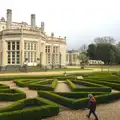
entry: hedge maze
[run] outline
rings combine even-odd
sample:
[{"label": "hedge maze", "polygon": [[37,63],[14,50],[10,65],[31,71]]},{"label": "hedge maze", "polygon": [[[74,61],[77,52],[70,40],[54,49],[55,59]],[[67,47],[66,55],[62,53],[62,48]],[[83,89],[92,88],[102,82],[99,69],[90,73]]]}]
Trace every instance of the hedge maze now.
[{"label": "hedge maze", "polygon": [[[25,99],[25,93],[15,89],[10,89],[9,86],[4,85],[0,85],[0,97],[1,95],[0,100],[9,100],[13,101],[18,100],[11,105],[7,107],[0,109],[0,119],[7,120],[19,120],[23,119],[30,120],[39,120],[46,117],[56,115],[60,112],[61,105],[62,106],[72,109],[80,109],[87,108],[88,104],[88,99],[87,97],[89,93],[93,94],[97,100],[97,104],[107,103],[120,99],[120,74],[117,72],[97,72],[95,73],[81,73],[83,74],[78,73],[70,74],[66,76],[57,76],[59,75],[51,76],[21,76],[13,77],[6,79],[8,78],[0,78],[0,81],[5,80],[13,80],[13,81],[17,86],[22,87],[27,87],[31,90],[37,90],[38,96],[39,97],[35,98]],[[55,92],[55,88],[59,85],[59,81],[62,81],[69,86],[71,92]],[[77,79],[77,76],[83,76],[84,79]],[[117,92],[112,92],[112,90],[117,90]]]},{"label": "hedge maze", "polygon": [[0,85],[0,101],[14,101],[19,100],[25,98],[26,98],[26,94],[24,92],[17,89],[10,89],[9,86],[1,84]]}]

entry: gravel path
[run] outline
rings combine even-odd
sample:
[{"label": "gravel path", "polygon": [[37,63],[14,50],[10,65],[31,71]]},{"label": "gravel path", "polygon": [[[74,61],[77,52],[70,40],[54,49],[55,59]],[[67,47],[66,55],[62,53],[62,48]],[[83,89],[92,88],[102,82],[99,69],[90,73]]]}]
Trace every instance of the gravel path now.
[{"label": "gravel path", "polygon": [[[100,120],[120,120],[120,100],[118,101],[117,101],[113,103],[103,105],[99,105],[97,108],[97,112],[99,119]],[[88,118],[86,118],[86,114],[88,113],[88,110],[68,110],[66,111],[60,112],[59,115],[52,117],[44,119],[41,120],[88,120]],[[90,120],[94,120],[94,116],[93,118],[92,114]]]},{"label": "gravel path", "polygon": [[[22,73],[24,72],[20,73],[1,73],[0,76],[12,76],[15,75],[13,76],[18,75],[51,75],[55,74],[53,75],[58,74],[62,74],[66,71],[53,71],[52,72],[48,71],[49,72],[32,72]],[[67,73],[71,73],[84,72],[88,72],[101,71],[101,69],[98,69],[96,68],[94,69],[90,70],[92,69],[88,70],[89,69],[85,70],[79,70],[71,71],[67,71],[65,72]]]},{"label": "gravel path", "polygon": [[57,92],[71,92],[71,90],[68,86],[64,81],[58,81],[57,86],[56,86],[54,91]]},{"label": "gravel path", "polygon": [[27,87],[23,88],[16,86],[16,84],[12,81],[0,81],[0,84],[4,84],[10,86],[10,88],[18,89],[26,93],[27,98],[32,98],[37,97],[37,91],[35,90],[29,90]]}]

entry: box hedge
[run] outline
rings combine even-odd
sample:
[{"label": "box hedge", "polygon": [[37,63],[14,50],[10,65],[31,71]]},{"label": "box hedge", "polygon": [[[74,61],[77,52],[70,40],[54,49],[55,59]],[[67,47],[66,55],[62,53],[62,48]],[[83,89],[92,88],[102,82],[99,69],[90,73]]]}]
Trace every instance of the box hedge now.
[{"label": "box hedge", "polygon": [[60,80],[73,79],[77,77],[73,76],[66,76],[58,74],[59,75],[21,75],[7,76],[0,76],[0,81],[6,81],[10,80],[23,79],[45,79],[43,78],[48,79],[56,79],[56,77],[59,81]]},{"label": "box hedge", "polygon": [[15,89],[1,89],[0,92],[0,101],[14,101],[19,100],[25,98],[26,98],[26,94],[22,91]]},{"label": "box hedge", "polygon": [[88,96],[88,94],[99,95],[108,94],[110,92],[54,92],[57,94],[64,97],[76,99],[84,98]]},{"label": "box hedge", "polygon": [[[88,105],[88,98],[73,99],[64,97],[54,93],[43,91],[38,91],[39,96],[46,98],[55,102],[62,105],[67,107],[70,108],[75,109],[79,109],[86,108]],[[102,94],[104,95],[100,94],[99,95],[95,94],[95,99],[96,97],[97,101],[98,104],[105,103],[120,99],[120,92],[118,93],[112,93]]]},{"label": "box hedge", "polygon": [[0,84],[0,89],[6,89],[11,88],[9,86],[2,84]]},{"label": "box hedge", "polygon": [[41,85],[41,82],[40,84],[36,84],[35,82],[35,84],[33,83],[28,85],[29,90],[30,89],[37,90],[42,90],[53,91],[57,84],[57,80],[56,79],[54,80],[48,80],[47,82],[47,80],[42,83],[50,84],[51,82],[51,85],[50,86],[46,85]]},{"label": "box hedge", "polygon": [[23,80],[25,81],[21,80],[16,80],[13,82],[17,83],[15,84],[21,87],[27,87],[32,84],[33,86],[33,84],[36,85],[34,84],[40,85],[51,84],[53,81],[53,79],[48,79],[46,80],[25,80],[27,81]]},{"label": "box hedge", "polygon": [[[76,87],[74,83],[72,81],[68,80],[67,81],[67,82],[69,86],[72,90],[72,91],[77,92],[111,92],[112,89],[109,87],[108,87],[101,85],[96,84],[88,82],[89,86],[91,84],[95,86],[100,86],[98,87]],[[81,82],[83,82],[87,84],[87,82],[82,80]],[[77,80],[73,80],[76,81],[77,81]],[[78,82],[79,82],[80,81],[78,81]]]},{"label": "box hedge", "polygon": [[86,87],[103,87],[103,85],[101,85],[93,83],[87,81],[81,80],[77,79],[79,80],[71,80],[72,82]]},{"label": "box hedge", "polygon": [[103,81],[89,80],[91,79],[87,80],[86,78],[86,81],[90,81],[90,82],[99,84],[104,85],[105,85],[112,88],[112,89],[119,90],[120,90],[120,84],[116,83],[114,83]]},{"label": "box hedge", "polygon": [[[0,120],[22,120],[20,119],[27,120],[37,120],[47,117],[57,115],[59,112],[59,106],[56,104],[52,104],[54,103],[49,102],[46,100],[42,98],[37,98],[33,99],[26,99],[20,100],[9,106],[5,108],[1,109],[0,110]],[[29,106],[31,106],[32,105],[31,109]]]},{"label": "box hedge", "polygon": [[53,101],[64,106],[71,108],[72,106],[73,99],[67,98],[56,94],[51,92],[45,91],[38,91],[38,95],[41,97],[43,97]]},{"label": "box hedge", "polygon": [[[113,101],[118,100],[120,99],[120,92],[118,93],[110,93],[108,94],[95,96],[96,100],[97,100],[97,104],[101,104],[108,103]],[[79,99],[75,101],[74,102],[73,104],[75,105],[73,106],[75,110],[76,109],[80,109],[88,107],[88,103],[87,105],[88,101],[88,98],[82,98],[84,99]]]}]

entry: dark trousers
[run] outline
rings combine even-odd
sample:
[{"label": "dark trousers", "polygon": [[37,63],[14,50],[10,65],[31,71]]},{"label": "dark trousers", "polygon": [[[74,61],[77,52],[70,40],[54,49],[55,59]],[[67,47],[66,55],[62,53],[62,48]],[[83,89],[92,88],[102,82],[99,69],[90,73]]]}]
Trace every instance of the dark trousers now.
[{"label": "dark trousers", "polygon": [[90,117],[91,113],[93,114],[96,119],[98,119],[97,115],[96,115],[95,111],[90,110],[89,113],[88,117]]}]

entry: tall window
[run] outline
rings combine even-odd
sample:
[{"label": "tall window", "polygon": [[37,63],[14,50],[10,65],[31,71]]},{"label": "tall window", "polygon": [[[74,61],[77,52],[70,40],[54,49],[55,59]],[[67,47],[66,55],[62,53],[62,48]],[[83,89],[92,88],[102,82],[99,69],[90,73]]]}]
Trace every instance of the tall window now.
[{"label": "tall window", "polygon": [[28,50],[30,50],[30,43],[28,43]]},{"label": "tall window", "polygon": [[17,42],[17,50],[21,49],[20,48],[19,42]]},{"label": "tall window", "polygon": [[12,42],[12,50],[15,50],[15,42]]},{"label": "tall window", "polygon": [[24,61],[27,57],[29,63],[34,62],[36,62],[36,52],[37,48],[35,47],[37,47],[37,43],[32,41],[24,41]]},{"label": "tall window", "polygon": [[31,43],[31,50],[33,50],[33,43]]},{"label": "tall window", "polygon": [[28,52],[28,62],[30,62],[30,52]]},{"label": "tall window", "polygon": [[36,44],[34,42],[34,50],[36,50]]},{"label": "tall window", "polygon": [[11,42],[8,42],[8,50],[11,50]]},{"label": "tall window", "polygon": [[20,51],[17,51],[16,57],[17,55],[16,59],[16,63],[19,64],[20,62]]},{"label": "tall window", "polygon": [[6,44],[8,44],[7,52],[8,56],[8,60],[7,58],[8,61],[8,64],[20,64],[20,42],[18,41],[10,41]]},{"label": "tall window", "polygon": [[26,51],[27,45],[26,47],[27,43],[25,41],[24,44],[24,48]]},{"label": "tall window", "polygon": [[53,63],[52,61],[53,64],[58,64],[59,62],[59,57],[58,46],[53,46],[53,50],[52,52],[53,56],[52,59]]},{"label": "tall window", "polygon": [[11,62],[10,52],[8,52],[8,64],[12,63]]},{"label": "tall window", "polygon": [[12,64],[15,64],[15,52],[12,52]]},{"label": "tall window", "polygon": [[45,48],[46,54],[46,63],[49,64],[51,63],[51,52],[50,54],[51,50],[51,46],[46,46],[46,50]]}]

